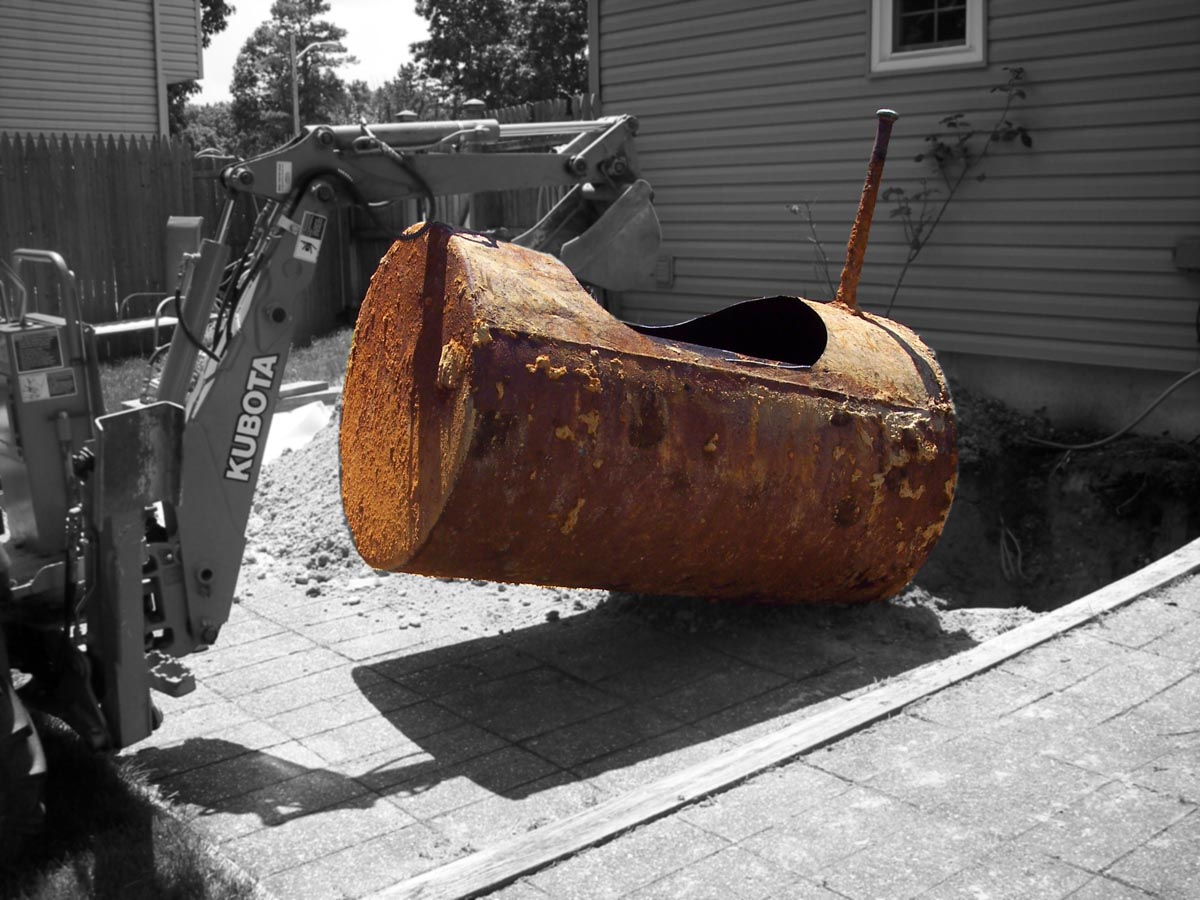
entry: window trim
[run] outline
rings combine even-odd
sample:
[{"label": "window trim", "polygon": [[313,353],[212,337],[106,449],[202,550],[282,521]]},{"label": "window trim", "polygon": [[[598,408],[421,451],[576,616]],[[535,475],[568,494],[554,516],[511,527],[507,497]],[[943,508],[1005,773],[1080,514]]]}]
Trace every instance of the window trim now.
[{"label": "window trim", "polygon": [[870,21],[869,42],[869,72],[873,75],[892,74],[955,67],[981,66],[986,64],[986,0],[966,0],[966,44],[905,51],[892,51],[893,28],[895,17],[895,0],[869,0]]}]

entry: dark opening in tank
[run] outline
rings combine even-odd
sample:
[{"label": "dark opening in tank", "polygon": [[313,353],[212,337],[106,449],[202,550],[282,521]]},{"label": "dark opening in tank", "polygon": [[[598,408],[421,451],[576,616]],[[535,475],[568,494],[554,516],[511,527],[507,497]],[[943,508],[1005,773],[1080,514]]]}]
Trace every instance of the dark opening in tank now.
[{"label": "dark opening in tank", "polygon": [[776,362],[788,366],[805,367],[814,365],[824,352],[827,341],[827,331],[821,316],[804,301],[796,297],[774,296],[740,302],[715,312],[676,324],[658,326],[629,324],[634,330],[651,337],[678,341]]}]

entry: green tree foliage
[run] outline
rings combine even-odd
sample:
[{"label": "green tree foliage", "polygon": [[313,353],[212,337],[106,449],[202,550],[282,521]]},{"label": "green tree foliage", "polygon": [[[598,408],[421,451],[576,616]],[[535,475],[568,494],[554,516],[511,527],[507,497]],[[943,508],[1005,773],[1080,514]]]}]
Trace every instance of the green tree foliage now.
[{"label": "green tree foliage", "polygon": [[187,125],[181,133],[189,142],[196,152],[215,152],[222,156],[232,155],[235,144],[233,137],[235,132],[229,102],[197,105],[189,104],[187,108]]},{"label": "green tree foliage", "polygon": [[[200,87],[195,80],[168,85],[168,111],[169,133],[173,135],[185,133],[188,125],[187,106],[190,98],[200,91]],[[212,35],[222,32],[226,27],[228,18],[237,8],[223,0],[201,0],[201,32],[202,48],[209,48]]]},{"label": "green tree foliage", "polygon": [[441,83],[422,74],[414,63],[405,63],[399,68],[395,77],[372,91],[363,81],[352,82],[348,87],[348,106],[337,120],[344,123],[397,121],[402,113],[415,113],[418,119],[451,118],[456,112],[452,99]]},{"label": "green tree foliage", "polygon": [[417,0],[417,12],[429,21],[429,39],[412,45],[413,54],[424,74],[439,81],[460,100],[480,99],[493,108],[581,93],[587,89],[587,0]]},{"label": "green tree foliage", "polygon": [[280,145],[292,137],[293,131],[290,37],[294,35],[297,55],[303,53],[297,64],[298,99],[301,125],[334,121],[348,105],[347,87],[335,71],[339,66],[354,61],[342,52],[327,48],[304,49],[319,42],[339,42],[346,34],[346,30],[321,17],[331,10],[328,0],[275,0],[271,8],[271,18],[258,26],[239,52],[231,86],[231,114],[237,139],[236,153],[243,156],[253,155]]}]

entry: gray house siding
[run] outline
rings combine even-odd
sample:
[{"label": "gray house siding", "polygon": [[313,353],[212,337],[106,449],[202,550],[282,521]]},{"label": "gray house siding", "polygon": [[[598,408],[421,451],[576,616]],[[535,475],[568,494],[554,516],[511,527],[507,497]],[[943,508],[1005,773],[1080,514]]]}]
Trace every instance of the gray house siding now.
[{"label": "gray house siding", "polygon": [[198,38],[200,31],[200,0],[158,0],[159,14],[159,45],[164,83],[168,84],[200,78],[203,74],[200,42]]},{"label": "gray house siding", "polygon": [[[199,26],[195,0],[111,0],[0,0],[0,131],[146,135],[165,133],[165,84],[193,77],[199,72]],[[184,23],[191,22],[190,49]],[[156,43],[156,20],[162,40]]]},{"label": "gray house siding", "polygon": [[[1200,234],[1200,6],[1180,0],[1122,0],[1115,2],[989,0],[986,67],[871,77],[867,67],[868,4],[820,0],[730,4],[716,0],[598,0],[594,21],[598,86],[606,112],[631,112],[642,119],[637,145],[641,168],[654,188],[665,239],[656,282],[620,296],[622,316],[647,323],[674,320],[750,296],[792,292],[823,299],[829,295],[814,270],[808,226],[786,204],[808,200],[836,282],[873,138],[875,108],[888,105],[902,113],[894,132],[884,182],[914,191],[929,168],[912,160],[943,115],[962,111],[975,126],[990,126],[1003,98],[989,89],[1005,80],[1004,66],[1026,67],[1029,97],[1011,115],[1033,133],[1035,147],[1002,146],[985,162],[986,181],[967,183],[905,281],[891,315],[917,328],[936,349],[961,353],[1176,371],[1200,366],[1195,319],[1199,294],[1197,276],[1176,269],[1171,253],[1179,239]],[[903,231],[880,201],[858,296],[867,310],[883,311],[905,255]]]}]

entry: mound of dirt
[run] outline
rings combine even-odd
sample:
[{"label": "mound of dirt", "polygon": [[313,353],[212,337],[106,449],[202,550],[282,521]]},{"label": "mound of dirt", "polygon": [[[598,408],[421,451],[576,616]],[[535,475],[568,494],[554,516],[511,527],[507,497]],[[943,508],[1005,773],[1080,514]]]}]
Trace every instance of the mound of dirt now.
[{"label": "mound of dirt", "polygon": [[421,638],[446,642],[449,636],[471,637],[507,632],[548,621],[562,620],[592,609],[606,596],[604,591],[558,589],[451,578],[435,578],[375,571],[359,557],[343,512],[339,476],[338,415],[334,415],[330,424],[316,433],[310,443],[282,455],[262,469],[248,530],[249,537],[238,589],[239,600],[285,588],[297,591],[324,610],[371,618],[380,632],[425,628]]},{"label": "mound of dirt", "polygon": [[263,467],[252,516],[239,596],[283,586],[307,601],[351,615],[371,615],[379,629],[425,628],[419,640],[448,640],[514,631],[543,623],[563,623],[583,613],[637,617],[653,627],[686,634],[735,634],[739,629],[778,628],[831,635],[847,631],[876,634],[880,645],[945,642],[947,653],[989,638],[1031,619],[1031,610],[1047,610],[1077,598],[1173,550],[1200,534],[1200,454],[1188,443],[1164,437],[1129,436],[1089,452],[1065,452],[1036,445],[1031,437],[1083,443],[1095,436],[1057,435],[1042,416],[1023,416],[1002,405],[959,391],[956,395],[959,420],[960,476],[958,493],[943,538],[913,586],[887,602],[861,607],[742,606],[690,598],[666,598],[375,572],[359,558],[341,508],[337,416],[306,445]]},{"label": "mound of dirt", "polygon": [[249,527],[250,541],[248,551],[258,563],[260,555],[274,560],[292,577],[327,581],[335,575],[345,576],[369,571],[356,552],[342,510],[339,480],[338,430],[335,416],[332,424],[320,430],[309,443],[297,450],[285,453],[262,470]]}]

